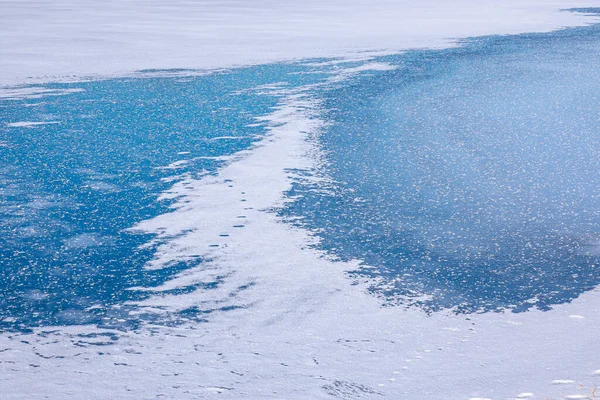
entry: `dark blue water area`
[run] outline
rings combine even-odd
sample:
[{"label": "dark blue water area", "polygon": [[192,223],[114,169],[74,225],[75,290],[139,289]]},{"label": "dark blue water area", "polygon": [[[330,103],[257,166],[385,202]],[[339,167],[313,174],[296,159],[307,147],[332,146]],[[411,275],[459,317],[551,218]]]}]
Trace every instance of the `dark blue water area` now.
[{"label": "dark blue water area", "polygon": [[[42,86],[48,91],[73,91],[69,94],[0,100],[0,329],[23,330],[42,325],[87,324],[124,329],[135,328],[140,321],[128,315],[131,308],[122,306],[127,301],[144,299],[148,294],[128,288],[157,286],[192,265],[181,264],[157,271],[148,270],[143,267],[153,257],[153,248],[141,248],[151,237],[126,231],[138,222],[169,211],[169,201],[158,202],[157,197],[177,180],[215,173],[224,162],[215,157],[230,155],[249,147],[265,133],[265,125],[257,122],[255,117],[269,114],[281,99],[276,93],[266,94],[257,86],[278,83],[291,88],[324,80],[327,74],[302,74],[310,68],[298,62],[238,69],[200,76],[184,71],[143,71],[134,77],[71,83],[55,83]],[[183,310],[180,318],[199,319],[212,310]],[[162,168],[181,159],[189,162],[173,169]],[[49,122],[43,125],[19,126],[18,122]],[[220,285],[218,280],[205,286],[208,291]],[[177,291],[197,290],[196,286]]]},{"label": "dark blue water area", "polygon": [[320,247],[342,260],[361,259],[364,266],[352,273],[359,278],[373,278],[371,290],[388,305],[419,306],[430,312],[446,309],[461,313],[503,310],[524,311],[533,307],[548,311],[552,305],[569,301],[600,284],[600,24],[548,33],[487,37],[464,41],[459,47],[445,50],[416,51],[380,59],[398,66],[396,70],[361,76],[324,94],[324,107],[332,124],[316,141],[323,153],[324,165],[315,175],[331,178],[328,182],[298,179],[289,195],[297,199],[281,212],[321,237]]}]

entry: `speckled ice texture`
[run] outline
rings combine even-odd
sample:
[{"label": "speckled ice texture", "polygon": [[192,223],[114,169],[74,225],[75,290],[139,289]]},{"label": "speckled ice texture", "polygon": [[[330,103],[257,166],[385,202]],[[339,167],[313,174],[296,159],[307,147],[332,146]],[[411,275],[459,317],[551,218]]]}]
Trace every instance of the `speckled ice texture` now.
[{"label": "speckled ice texture", "polygon": [[[273,210],[284,205],[296,171],[316,169],[322,157],[312,140],[328,123],[310,85],[287,89],[274,86],[263,89],[280,97],[276,108],[256,120],[268,127],[265,136],[247,149],[228,157],[215,174],[181,179],[162,193],[162,199],[172,201],[171,211],[135,224],[130,231],[154,234],[154,256],[146,268],[156,270],[201,257],[205,262],[152,289],[157,294],[131,304],[140,313],[162,315],[196,307],[213,310],[203,322],[170,326],[146,323],[134,329],[112,329],[86,325],[36,327],[32,332],[3,332],[0,336],[0,397],[10,399],[189,399],[212,398],[249,399],[525,399],[591,398],[593,388],[600,383],[598,350],[600,318],[600,293],[594,289],[549,311],[456,314],[449,311],[428,314],[416,308],[382,307],[379,299],[367,293],[365,282],[351,280],[346,272],[357,268],[358,261],[338,262],[314,247],[316,237],[301,228],[282,222]],[[0,1],[0,83],[5,85],[128,74],[139,69],[166,68],[210,69],[310,57],[344,57],[356,59],[417,47],[451,46],[454,38],[550,30],[592,22],[594,17],[558,11],[563,8],[600,6],[598,1],[426,1],[417,3],[408,1],[253,2],[131,1],[114,2],[34,1]],[[326,84],[342,84],[354,74],[390,70],[388,64],[367,62],[338,70]],[[173,294],[170,290],[214,279],[224,279],[216,290]],[[5,129],[39,129],[53,122],[15,121]],[[103,238],[81,235],[67,244],[72,247],[93,246]],[[32,90],[10,87],[4,96],[19,96]],[[38,299],[44,293],[29,293]]]}]

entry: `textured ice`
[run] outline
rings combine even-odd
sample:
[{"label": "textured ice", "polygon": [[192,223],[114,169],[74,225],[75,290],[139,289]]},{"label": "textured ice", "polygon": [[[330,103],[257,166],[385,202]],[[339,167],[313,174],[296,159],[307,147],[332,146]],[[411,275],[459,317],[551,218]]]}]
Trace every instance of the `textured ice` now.
[{"label": "textured ice", "polygon": [[[257,123],[254,115],[265,115],[277,102],[278,97],[266,94],[263,89],[254,89],[274,79],[285,77],[292,86],[299,80],[308,83],[324,79],[328,74],[297,75],[293,73],[308,68],[298,64],[288,64],[281,67],[263,66],[213,74],[209,77],[192,75],[184,82],[174,77],[149,77],[144,73],[134,78],[46,85],[45,91],[36,86],[29,91],[22,87],[20,93],[49,94],[41,99],[27,96],[2,100],[0,116],[0,136],[3,142],[0,175],[0,232],[2,236],[0,280],[2,294],[0,316],[5,317],[1,326],[22,329],[41,323],[77,323],[81,319],[57,317],[65,309],[83,309],[97,303],[109,308],[123,301],[137,299],[146,295],[129,287],[157,286],[199,258],[194,257],[160,272],[144,271],[143,267],[153,254],[153,249],[140,247],[148,238],[131,234],[127,229],[143,219],[168,211],[172,198],[156,203],[156,198],[175,182],[185,182],[214,172],[240,150],[249,148],[264,132],[264,123]],[[31,303],[21,294],[28,290],[37,290],[48,294],[48,301]],[[95,309],[93,322],[102,325],[107,309]],[[46,120],[51,117],[62,120],[61,124],[51,123],[8,122]],[[178,292],[214,286],[214,281],[179,290]],[[225,136],[236,140],[213,140]]]},{"label": "textured ice", "polygon": [[[146,71],[148,78],[57,85],[58,89],[80,88],[86,91],[55,97],[48,105],[25,107],[30,99],[1,108],[0,115],[35,113],[60,115],[67,126],[16,127],[0,131],[11,144],[9,166],[0,170],[1,182],[12,191],[2,206],[3,251],[9,248],[13,268],[3,268],[2,326],[12,329],[0,335],[0,388],[12,398],[215,398],[279,398],[504,399],[531,392],[542,398],[586,398],[600,381],[591,371],[597,370],[598,292],[590,289],[567,304],[558,304],[549,312],[462,314],[443,312],[427,315],[418,310],[381,306],[381,301],[365,293],[373,278],[364,273],[349,280],[347,273],[366,267],[357,260],[337,262],[333,252],[318,250],[319,235],[283,222],[273,211],[300,199],[299,193],[291,193],[293,182],[308,181],[327,195],[334,179],[317,175],[332,157],[318,142],[332,128],[330,97],[349,87],[364,88],[365,84],[407,72],[396,57],[339,64],[339,60],[314,60],[311,65],[279,64],[199,77],[183,77],[186,71]],[[493,26],[492,5],[479,6],[467,20],[490,15],[478,25],[482,31],[557,26],[546,18],[553,13],[527,11],[528,2],[521,2],[506,21]],[[117,238],[112,246],[77,246],[41,275],[33,272],[30,260],[49,260],[64,243],[61,239],[82,237],[89,245],[91,232]],[[43,248],[34,242],[35,253],[12,257],[28,245],[14,228],[38,226],[48,229]],[[60,191],[52,214],[44,207],[21,209],[20,204],[49,196]],[[453,3],[429,13],[451,27],[466,23],[438,17],[443,11],[467,12]],[[363,17],[388,13],[396,26],[402,26],[388,9],[371,11],[360,16],[351,2],[346,12]],[[109,193],[85,186],[90,181],[117,185],[124,190]],[[120,3],[93,15],[108,15],[128,3]],[[172,22],[171,5],[157,16]],[[551,385],[564,376],[573,379],[571,384]],[[368,198],[352,194],[357,204],[368,205]],[[239,140],[209,140],[232,135],[246,137]],[[188,151],[193,162],[176,165]],[[21,155],[53,147],[54,152]],[[51,9],[69,4],[52,2]],[[84,36],[89,45],[95,35]],[[291,85],[273,84],[286,79]],[[341,31],[353,31],[351,23]],[[35,120],[11,117],[11,121]],[[153,201],[161,193],[162,204]],[[65,37],[75,36],[66,28]]]},{"label": "textured ice", "polygon": [[[323,95],[329,126],[315,140],[323,154],[321,167],[300,177],[288,195],[297,198],[284,213],[322,238],[321,247],[343,260],[362,259],[366,265],[356,273],[376,280],[371,290],[390,303],[415,303],[433,310],[445,307],[467,312],[508,308],[521,312],[533,306],[548,310],[553,304],[568,301],[600,283],[596,247],[600,226],[598,178],[600,138],[597,128],[600,123],[597,112],[600,50],[597,25],[550,34],[484,38],[466,43],[463,47],[443,51],[417,52],[382,58],[398,68],[372,76],[366,75]],[[322,177],[320,183],[305,175]]]}]

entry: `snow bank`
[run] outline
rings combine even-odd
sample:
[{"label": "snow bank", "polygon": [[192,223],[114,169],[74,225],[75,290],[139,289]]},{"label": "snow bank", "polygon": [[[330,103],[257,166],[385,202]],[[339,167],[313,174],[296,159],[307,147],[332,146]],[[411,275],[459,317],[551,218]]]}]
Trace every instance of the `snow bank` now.
[{"label": "snow bank", "polygon": [[565,8],[600,5],[599,0],[508,0],[498,1],[476,0],[425,0],[416,2],[409,0],[333,0],[273,1],[267,0],[233,1],[139,0],[104,1],[98,0],[21,0],[0,2],[0,84],[14,84],[26,81],[44,81],[94,75],[120,74],[140,69],[169,68],[214,68],[310,57],[348,56],[367,51],[395,51],[409,48],[447,46],[453,38],[497,34],[552,30],[563,26],[588,23],[593,18],[558,11]]}]

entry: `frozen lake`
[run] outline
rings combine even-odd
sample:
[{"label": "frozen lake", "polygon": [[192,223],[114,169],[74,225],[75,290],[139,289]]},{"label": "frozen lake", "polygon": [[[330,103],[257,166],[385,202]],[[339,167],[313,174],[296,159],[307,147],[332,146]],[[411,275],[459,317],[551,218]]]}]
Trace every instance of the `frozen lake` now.
[{"label": "frozen lake", "polygon": [[[472,37],[450,48],[356,53],[350,58],[315,57],[283,62],[288,53],[273,51],[275,62],[222,70],[148,69],[92,79],[31,78],[27,84],[2,87],[0,97],[0,387],[11,398],[341,398],[444,399],[588,398],[600,381],[597,345],[600,230],[599,183],[600,25],[587,25],[549,32]],[[598,15],[598,8],[564,11],[566,21],[579,14]],[[475,34],[514,29],[478,25]],[[446,39],[421,38],[436,48],[448,43]],[[109,63],[81,74],[115,70]],[[553,25],[541,17],[536,26],[543,30]],[[46,67],[63,71],[54,59]]]}]

